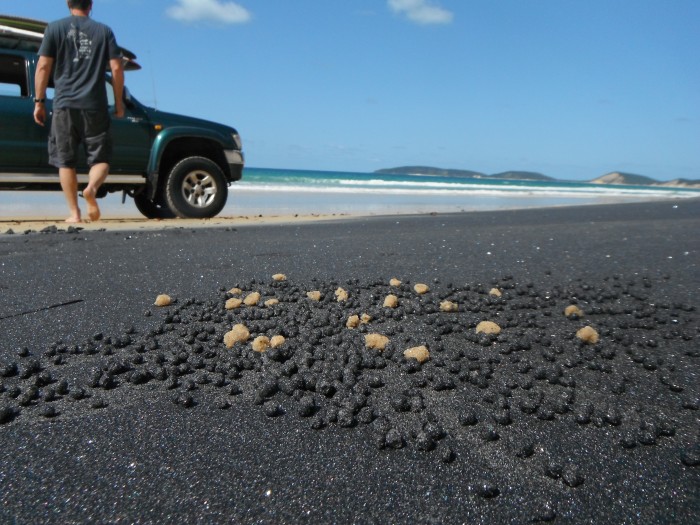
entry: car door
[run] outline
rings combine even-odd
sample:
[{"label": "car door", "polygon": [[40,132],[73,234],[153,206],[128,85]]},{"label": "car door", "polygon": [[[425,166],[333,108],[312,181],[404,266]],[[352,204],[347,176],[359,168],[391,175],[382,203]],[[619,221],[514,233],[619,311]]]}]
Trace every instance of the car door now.
[{"label": "car door", "polygon": [[[138,104],[130,104],[128,93],[125,89],[125,116],[121,118],[112,117],[113,157],[109,172],[125,174],[144,174],[149,161],[154,132],[147,116],[140,108]],[[113,115],[114,107],[114,96],[112,87],[108,80],[107,85],[108,102],[110,106],[110,111]]]},{"label": "car door", "polygon": [[0,54],[0,130],[0,171],[9,172],[16,171],[20,172],[33,171],[39,168],[46,157],[48,130],[48,124],[43,127],[36,124],[33,119],[34,103],[30,95],[28,74],[29,70],[27,60],[23,55],[4,52]]}]

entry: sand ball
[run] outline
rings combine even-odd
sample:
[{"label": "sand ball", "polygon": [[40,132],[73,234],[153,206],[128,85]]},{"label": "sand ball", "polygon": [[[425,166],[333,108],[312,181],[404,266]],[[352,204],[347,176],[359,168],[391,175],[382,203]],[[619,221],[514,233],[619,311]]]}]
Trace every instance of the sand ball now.
[{"label": "sand ball", "polygon": [[401,285],[402,283],[399,279],[393,278],[392,278],[389,283],[391,287],[397,287]]},{"label": "sand ball", "polygon": [[374,333],[372,334],[366,334],[365,339],[366,347],[370,349],[374,349],[382,351],[385,349],[389,342],[389,338],[380,334]]},{"label": "sand ball", "polygon": [[369,314],[363,313],[360,318],[362,324],[367,324],[371,322],[373,318]]},{"label": "sand ball", "polygon": [[426,284],[418,283],[414,286],[414,291],[420,295],[422,295],[428,292],[429,288]]},{"label": "sand ball", "polygon": [[337,302],[343,302],[348,300],[349,296],[348,292],[342,288],[338,288],[335,292],[335,296],[337,300]]},{"label": "sand ball", "polygon": [[281,335],[274,335],[270,340],[270,347],[275,348],[277,348],[283,345],[286,341],[285,337]]},{"label": "sand ball", "polygon": [[238,308],[242,305],[243,301],[239,298],[231,298],[226,301],[225,306],[227,310],[237,309]]},{"label": "sand ball", "polygon": [[246,342],[250,338],[250,334],[248,330],[244,324],[238,324],[233,327],[231,331],[227,332],[224,336],[224,342],[227,348],[231,348],[237,343],[242,342]]},{"label": "sand ball", "polygon": [[498,289],[497,288],[493,288],[489,291],[489,295],[495,297],[500,297],[502,296],[502,292]]},{"label": "sand ball", "polygon": [[590,326],[586,326],[577,331],[576,337],[582,341],[588,344],[594,344],[598,343],[599,339],[599,334],[595,329]]},{"label": "sand ball", "polygon": [[269,349],[271,345],[270,340],[267,336],[258,336],[253,340],[252,345],[252,349],[256,352],[263,353]]},{"label": "sand ball", "polygon": [[320,301],[321,299],[321,292],[319,291],[311,291],[306,294],[309,299],[313,301]]},{"label": "sand ball", "polygon": [[228,293],[234,295],[238,295],[242,294],[242,290],[236,286],[228,291]]},{"label": "sand ball", "polygon": [[384,300],[383,306],[389,308],[396,308],[398,305],[398,297],[392,294],[389,294]]},{"label": "sand ball", "polygon": [[257,292],[253,292],[249,294],[249,295],[245,297],[244,301],[243,301],[246,306],[252,306],[257,305],[261,298],[261,294]]},{"label": "sand ball", "polygon": [[499,325],[494,322],[490,321],[482,321],[477,325],[476,330],[477,333],[493,334],[496,335],[500,333],[501,329]]},{"label": "sand ball", "polygon": [[443,312],[456,312],[458,309],[458,305],[455,303],[451,301],[442,301],[440,304],[440,310]]},{"label": "sand ball", "polygon": [[271,307],[276,305],[279,304],[279,300],[275,298],[272,298],[265,301],[264,304],[267,307]]},{"label": "sand ball", "polygon": [[424,345],[416,347],[410,348],[404,351],[404,357],[408,359],[414,359],[420,363],[424,363],[426,361],[430,358],[430,354],[427,347]]},{"label": "sand ball", "polygon": [[584,316],[584,313],[578,306],[574,305],[570,305],[565,308],[564,313],[566,317],[571,318],[579,318]]},{"label": "sand ball", "polygon": [[353,315],[348,318],[348,319],[346,323],[346,327],[350,329],[352,329],[357,328],[360,324],[360,317],[357,315]]},{"label": "sand ball", "polygon": [[172,304],[172,300],[170,296],[166,294],[160,294],[162,295],[158,295],[156,299],[154,304],[159,307],[170,306],[168,305]]},{"label": "sand ball", "polygon": [[272,277],[273,280],[279,282],[285,281],[287,280],[287,276],[285,274],[279,273],[278,274],[274,274]]}]

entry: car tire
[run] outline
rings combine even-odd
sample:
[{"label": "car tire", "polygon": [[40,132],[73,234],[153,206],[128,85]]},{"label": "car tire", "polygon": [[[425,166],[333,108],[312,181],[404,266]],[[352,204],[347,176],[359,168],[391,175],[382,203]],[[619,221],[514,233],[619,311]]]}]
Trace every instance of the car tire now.
[{"label": "car tire", "polygon": [[166,204],[150,200],[144,193],[140,193],[133,196],[137,208],[141,214],[150,219],[166,219],[173,218],[176,216]]},{"label": "car tire", "polygon": [[165,195],[168,206],[176,216],[183,218],[210,218],[216,216],[225,206],[228,194],[228,188],[226,179],[220,167],[210,159],[203,157],[189,157],[182,160],[174,166],[168,175],[165,187]]}]

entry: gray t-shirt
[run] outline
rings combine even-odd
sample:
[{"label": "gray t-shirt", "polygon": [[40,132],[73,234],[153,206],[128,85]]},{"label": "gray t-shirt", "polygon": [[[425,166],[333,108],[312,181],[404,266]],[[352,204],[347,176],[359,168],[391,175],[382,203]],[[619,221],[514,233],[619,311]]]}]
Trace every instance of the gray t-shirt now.
[{"label": "gray t-shirt", "polygon": [[105,25],[83,16],[71,16],[49,24],[46,29],[38,55],[54,58],[54,79],[55,91],[53,107],[59,109],[103,110],[108,107],[105,79],[105,72],[111,59],[119,58],[121,53],[112,30]]}]

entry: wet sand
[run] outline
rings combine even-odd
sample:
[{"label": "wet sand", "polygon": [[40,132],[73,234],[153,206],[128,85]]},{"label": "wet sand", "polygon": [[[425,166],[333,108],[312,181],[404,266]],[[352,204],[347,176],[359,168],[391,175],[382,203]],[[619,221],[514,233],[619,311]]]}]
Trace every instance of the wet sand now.
[{"label": "wet sand", "polygon": [[[24,523],[108,522],[219,523],[592,523],[696,523],[700,512],[698,317],[700,200],[459,214],[357,218],[264,224],[241,221],[198,227],[112,229],[5,234],[0,225],[0,431],[1,521]],[[247,343],[227,349],[223,335],[236,324],[246,324],[252,337],[285,335],[285,345],[258,355]],[[233,287],[279,300],[279,305],[225,309]],[[402,356],[404,349],[426,344],[432,356],[421,365]],[[391,341],[384,352],[366,349],[364,336],[375,331]],[[575,333],[586,325],[597,330],[601,341],[591,345],[580,342]],[[476,325],[485,319],[500,324],[498,336],[476,334]],[[370,314],[371,322],[350,330],[345,323],[351,314]],[[156,295],[167,293],[176,301],[170,307],[153,307]],[[583,316],[567,319],[563,310],[575,303]],[[456,312],[442,312],[439,304],[447,299],[459,305]],[[389,293],[398,296],[398,308],[381,306]],[[345,303],[335,300],[338,287],[349,292]],[[321,291],[321,302],[310,301],[307,291]],[[430,287],[422,296],[413,287],[418,282]]]}]

